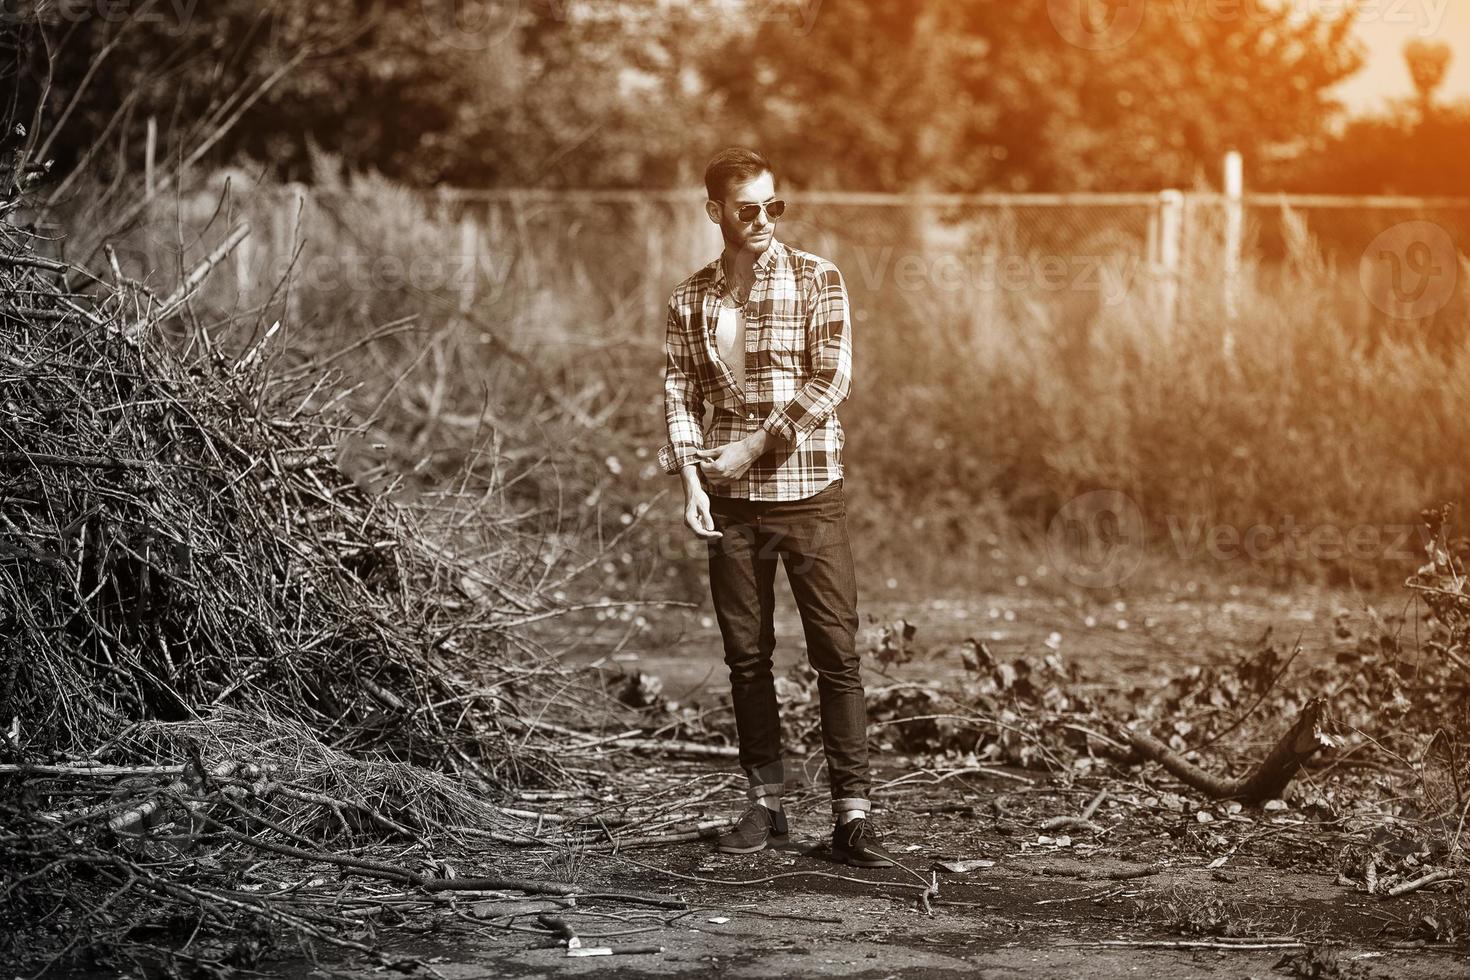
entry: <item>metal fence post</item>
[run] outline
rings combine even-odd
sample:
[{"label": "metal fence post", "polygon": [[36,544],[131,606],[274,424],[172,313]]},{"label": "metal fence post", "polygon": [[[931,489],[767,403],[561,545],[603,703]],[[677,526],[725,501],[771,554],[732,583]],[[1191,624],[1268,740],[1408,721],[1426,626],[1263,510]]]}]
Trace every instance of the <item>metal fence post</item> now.
[{"label": "metal fence post", "polygon": [[157,126],[156,117],[150,115],[147,121],[145,144],[145,195],[151,199],[155,191],[156,186],[155,175],[155,163],[157,144]]},{"label": "metal fence post", "polygon": [[1239,152],[1231,150],[1225,157],[1224,170],[1225,212],[1224,263],[1225,276],[1223,297],[1227,321],[1224,338],[1224,353],[1228,359],[1233,357],[1234,347],[1233,323],[1238,317],[1244,222],[1244,186],[1243,157]]},{"label": "metal fence post", "polygon": [[[306,213],[310,203],[311,188],[307,185],[298,181],[285,184],[284,209],[278,206],[272,232],[273,252],[284,268],[295,258],[299,231],[309,220]],[[299,284],[289,281],[284,292],[284,321],[294,327],[300,323],[301,298]],[[293,266],[293,281],[309,271],[304,266]],[[310,262],[309,257],[303,256],[303,262]]]},{"label": "metal fence post", "polygon": [[476,298],[479,263],[478,259],[480,235],[475,218],[467,207],[460,220],[460,246],[455,267],[450,270],[451,277],[459,277],[460,287],[460,312],[465,313],[473,309]]},{"label": "metal fence post", "polygon": [[1177,316],[1182,247],[1184,196],[1180,190],[1170,189],[1159,193],[1155,222],[1156,230],[1151,233],[1151,242],[1156,252],[1151,257],[1156,271],[1157,287],[1157,312],[1166,328],[1173,329]]}]

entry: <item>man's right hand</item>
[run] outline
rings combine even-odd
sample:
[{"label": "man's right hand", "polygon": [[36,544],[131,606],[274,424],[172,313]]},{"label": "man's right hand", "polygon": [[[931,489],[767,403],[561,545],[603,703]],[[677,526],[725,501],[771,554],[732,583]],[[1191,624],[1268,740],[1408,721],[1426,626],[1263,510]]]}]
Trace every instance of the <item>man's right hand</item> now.
[{"label": "man's right hand", "polygon": [[722,537],[722,533],[717,530],[711,513],[709,497],[699,481],[697,466],[690,464],[683,468],[681,475],[683,477],[686,503],[684,513],[685,524],[700,538],[710,540]]}]

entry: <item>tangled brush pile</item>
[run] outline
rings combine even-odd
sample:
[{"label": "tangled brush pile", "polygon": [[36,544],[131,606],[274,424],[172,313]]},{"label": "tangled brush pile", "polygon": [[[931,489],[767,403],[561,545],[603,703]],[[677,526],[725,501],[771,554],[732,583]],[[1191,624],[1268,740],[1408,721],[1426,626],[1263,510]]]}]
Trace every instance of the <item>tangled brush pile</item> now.
[{"label": "tangled brush pile", "polygon": [[475,489],[401,502],[344,472],[335,451],[354,424],[332,410],[335,380],[316,361],[280,355],[270,347],[275,327],[230,353],[185,311],[188,294],[249,230],[240,227],[166,299],[116,273],[112,283],[36,253],[32,236],[0,221],[0,867],[0,961],[45,962],[64,955],[112,965],[116,953],[161,952],[196,963],[224,962],[201,946],[211,936],[233,936],[234,964],[260,933],[335,937],[332,917],[313,913],[295,891],[240,892],[262,854],[328,857],[340,842],[495,824],[498,812],[486,797],[502,786],[564,782],[554,739],[527,739],[540,718],[556,718],[569,681],[557,663],[520,638],[520,625],[552,614],[532,536],[499,511],[494,473],[462,484]]},{"label": "tangled brush pile", "polygon": [[[110,291],[101,299],[65,288],[66,267],[11,250],[0,257],[7,303],[0,316],[4,424],[0,460],[0,711],[11,726],[9,749],[25,758],[89,752],[136,721],[194,719],[222,709],[302,723],[335,747],[462,768],[497,783],[510,755],[498,717],[516,713],[536,696],[535,672],[506,642],[515,621],[539,609],[535,595],[518,580],[518,549],[502,540],[496,563],[460,561],[442,541],[429,509],[403,507],[358,485],[334,461],[345,420],[314,411],[321,377],[312,365],[267,372],[257,349],[231,360],[209,346],[204,332],[190,351],[158,338],[150,321],[128,324],[126,291]],[[509,537],[493,520],[478,526]]]}]

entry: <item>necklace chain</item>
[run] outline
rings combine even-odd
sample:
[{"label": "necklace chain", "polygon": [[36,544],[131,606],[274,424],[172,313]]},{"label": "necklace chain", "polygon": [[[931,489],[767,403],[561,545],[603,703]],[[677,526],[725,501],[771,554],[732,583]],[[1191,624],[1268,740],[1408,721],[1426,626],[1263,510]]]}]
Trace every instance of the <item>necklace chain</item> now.
[{"label": "necklace chain", "polygon": [[[748,301],[751,287],[754,284],[741,283],[738,276],[733,275],[727,265],[724,270],[728,286],[728,294],[737,304],[742,306]],[[742,285],[744,294],[740,295]]]}]

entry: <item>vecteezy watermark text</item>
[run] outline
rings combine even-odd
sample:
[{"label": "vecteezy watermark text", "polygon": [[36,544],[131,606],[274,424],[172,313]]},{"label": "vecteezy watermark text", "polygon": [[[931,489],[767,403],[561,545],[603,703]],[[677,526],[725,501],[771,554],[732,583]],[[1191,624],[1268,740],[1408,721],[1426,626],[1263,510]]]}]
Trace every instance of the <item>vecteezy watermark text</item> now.
[{"label": "vecteezy watermark text", "polygon": [[1121,303],[1131,291],[1144,261],[1141,256],[1123,253],[1097,254],[1000,254],[979,250],[959,252],[914,252],[885,247],[854,247],[847,273],[871,294],[890,287],[901,292],[1078,292],[1098,294],[1105,305]]},{"label": "vecteezy watermark text", "polygon": [[1207,525],[1200,517],[1181,520],[1172,516],[1166,522],[1172,550],[1181,558],[1204,556],[1217,561],[1235,560],[1304,562],[1353,560],[1366,562],[1380,560],[1408,562],[1423,554],[1423,541],[1417,532],[1428,530],[1414,524],[1358,524],[1345,526],[1328,523],[1311,525],[1299,524],[1288,514],[1275,524],[1258,523],[1244,527],[1228,524]]}]

